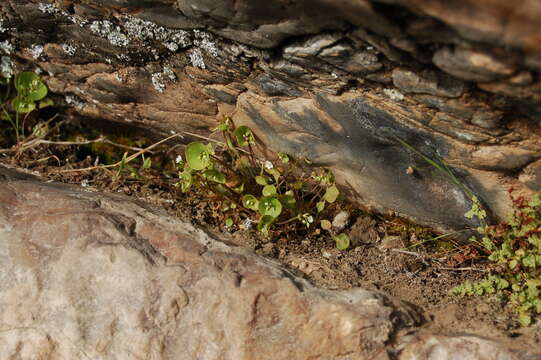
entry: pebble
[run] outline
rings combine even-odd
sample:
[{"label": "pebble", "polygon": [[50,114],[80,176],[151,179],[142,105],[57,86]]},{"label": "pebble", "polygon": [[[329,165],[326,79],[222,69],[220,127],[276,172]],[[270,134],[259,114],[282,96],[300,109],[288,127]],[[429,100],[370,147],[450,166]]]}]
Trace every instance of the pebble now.
[{"label": "pebble", "polygon": [[342,230],[347,226],[349,222],[350,216],[349,212],[345,211],[340,211],[334,218],[332,222],[332,224],[333,228],[337,231],[341,231]]}]

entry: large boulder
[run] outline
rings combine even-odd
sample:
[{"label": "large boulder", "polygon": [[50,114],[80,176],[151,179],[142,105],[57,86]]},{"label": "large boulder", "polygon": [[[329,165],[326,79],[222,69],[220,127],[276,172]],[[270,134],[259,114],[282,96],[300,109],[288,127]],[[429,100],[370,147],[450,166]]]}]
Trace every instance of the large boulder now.
[{"label": "large boulder", "polygon": [[29,359],[129,359],[274,360],[317,359],[326,360],[397,359],[534,359],[536,355],[508,349],[493,341],[470,335],[429,334],[418,328],[423,316],[409,306],[380,293],[359,289],[334,291],[317,288],[280,265],[241,248],[229,246],[189,224],[167,216],[163,212],[119,195],[98,193],[67,185],[41,182],[30,176],[0,167],[0,359]]}]

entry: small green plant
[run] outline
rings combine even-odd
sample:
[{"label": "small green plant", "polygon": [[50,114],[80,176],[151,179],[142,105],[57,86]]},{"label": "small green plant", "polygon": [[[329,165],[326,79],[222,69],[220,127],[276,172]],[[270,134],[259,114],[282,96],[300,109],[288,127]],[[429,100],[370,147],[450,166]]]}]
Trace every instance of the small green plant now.
[{"label": "small green plant", "polygon": [[281,152],[277,154],[277,161],[263,160],[257,158],[253,148],[258,144],[252,130],[246,126],[234,127],[228,117],[213,130],[222,134],[223,140],[217,148],[213,143],[192,142],[185,147],[185,158],[177,162],[179,173],[179,180],[177,184],[184,193],[196,188],[202,190],[222,203],[220,207],[224,213],[226,227],[231,228],[235,225],[240,226],[243,218],[257,224],[257,229],[264,234],[268,234],[276,228],[282,226],[298,229],[312,230],[316,228],[329,232],[340,249],[348,249],[349,239],[346,234],[333,234],[331,222],[324,218],[330,215],[340,193],[334,182],[334,176],[329,170],[319,169],[306,176],[299,162],[289,155]]},{"label": "small green plant", "polygon": [[[15,135],[17,144],[24,137],[25,125],[25,120],[34,110],[43,108],[52,105],[52,100],[46,98],[48,91],[47,87],[38,74],[31,72],[21,72],[10,78],[4,78],[0,76],[0,84],[2,91],[2,99],[0,103],[0,119],[8,121]],[[13,94],[14,90],[16,94]]]},{"label": "small green plant", "polygon": [[[541,192],[528,201],[523,197],[513,197],[511,189],[510,194],[514,207],[513,213],[507,221],[493,226],[483,225],[477,229],[481,237],[480,244],[488,256],[488,260],[494,264],[491,268],[491,274],[480,282],[476,283],[467,282],[451,290],[452,294],[461,296],[470,295],[486,295],[495,294],[507,300],[522,325],[527,326],[531,324],[536,314],[541,314]],[[478,201],[474,201],[472,208],[465,216],[470,217],[477,217],[483,224],[487,214],[482,208]],[[470,240],[479,244],[479,239],[474,237]]]}]

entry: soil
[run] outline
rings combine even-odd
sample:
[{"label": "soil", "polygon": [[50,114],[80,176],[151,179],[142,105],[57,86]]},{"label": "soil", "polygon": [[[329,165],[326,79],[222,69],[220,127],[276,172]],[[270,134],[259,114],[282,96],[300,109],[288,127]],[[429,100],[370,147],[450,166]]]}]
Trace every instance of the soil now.
[{"label": "soil", "polygon": [[[350,236],[353,245],[346,251],[337,250],[335,242],[327,235],[300,231],[271,233],[267,238],[252,228],[242,226],[226,227],[216,202],[198,193],[183,194],[176,188],[175,168],[167,166],[183,150],[179,147],[166,146],[166,152],[157,152],[152,156],[158,167],[139,171],[139,179],[123,172],[115,179],[118,169],[98,169],[63,173],[58,171],[92,167],[96,162],[96,147],[76,145],[41,144],[23,152],[0,152],[0,164],[29,171],[45,179],[74,184],[97,190],[123,193],[165,209],[168,213],[198,226],[226,243],[252,249],[259,254],[279,261],[318,286],[331,289],[344,289],[359,287],[384,292],[418,309],[423,315],[423,328],[430,332],[471,333],[499,340],[514,348],[529,349],[538,348],[541,341],[541,321],[528,328],[521,327],[502,300],[492,297],[456,297],[449,294],[450,289],[466,281],[477,281],[486,274],[480,256],[470,256],[472,249],[459,243],[450,236],[438,241],[425,241],[434,237],[435,233],[392,215],[374,214],[346,202],[338,203],[336,211],[345,211],[351,216],[344,229]],[[65,131],[49,134],[56,140],[65,140],[76,131],[92,139],[94,130],[86,129],[76,122],[64,126]],[[137,136],[132,134],[128,146],[149,146],[148,140],[136,141]],[[122,151],[111,152],[112,163],[121,157]],[[10,142],[0,135],[0,147],[7,147]],[[108,147],[99,149],[103,158]]]}]

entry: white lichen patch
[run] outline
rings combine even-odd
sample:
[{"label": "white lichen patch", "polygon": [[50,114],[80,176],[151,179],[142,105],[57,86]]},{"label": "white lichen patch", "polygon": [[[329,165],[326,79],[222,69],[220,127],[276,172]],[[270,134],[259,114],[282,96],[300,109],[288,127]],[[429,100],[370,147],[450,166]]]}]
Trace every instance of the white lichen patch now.
[{"label": "white lichen patch", "polygon": [[176,76],[175,74],[170,67],[166,66],[165,66],[163,70],[163,75],[169,79],[171,81],[172,81],[176,80]]},{"label": "white lichen patch", "polygon": [[77,50],[77,47],[73,45],[64,43],[66,44],[62,44],[62,48],[65,53],[69,56],[74,56]]},{"label": "white lichen patch", "polygon": [[163,74],[161,73],[154,73],[151,75],[151,79],[154,89],[160,93],[163,93],[166,87],[165,83],[163,80]]},{"label": "white lichen patch", "polygon": [[183,30],[171,30],[156,24],[152,22],[129,16],[125,18],[124,28],[127,34],[130,39],[138,40],[147,42],[152,41],[159,41],[168,49],[173,52],[177,51],[179,49],[187,47],[192,44],[189,33]]},{"label": "white lichen patch", "polygon": [[14,72],[13,68],[13,64],[10,58],[6,56],[2,56],[0,60],[0,72],[4,78],[10,78],[13,76]]},{"label": "white lichen patch", "polygon": [[172,82],[176,80],[176,76],[175,74],[169,66],[165,66],[162,72],[154,73],[151,75],[151,79],[154,89],[162,94],[165,90],[167,81],[168,82]]},{"label": "white lichen patch", "polygon": [[74,108],[80,109],[84,108],[86,105],[83,101],[76,96],[74,95],[66,95],[65,98],[66,103],[71,106],[76,107]]},{"label": "white lichen patch", "polygon": [[0,42],[0,51],[4,53],[5,54],[10,55],[13,50],[14,50],[14,46],[7,40]]},{"label": "white lichen patch", "polygon": [[30,49],[30,53],[33,59],[40,59],[38,58],[42,55],[44,48],[43,46],[38,44],[33,44]]},{"label": "white lichen patch", "polygon": [[121,53],[122,54],[117,54],[116,56],[119,60],[124,62],[127,63],[130,61],[131,61],[131,59],[128,55]]},{"label": "white lichen patch", "polygon": [[383,89],[384,94],[392,100],[395,101],[399,101],[397,102],[403,101],[405,97],[404,96],[402,93],[395,89],[388,88],[384,88],[386,89]]},{"label": "white lichen patch", "polygon": [[54,4],[44,3],[39,3],[38,5],[38,9],[43,13],[50,14],[54,14],[60,12],[60,11]]},{"label": "white lichen patch", "polygon": [[126,47],[130,42],[127,36],[123,34],[120,27],[115,25],[107,20],[102,21],[94,21],[90,26],[90,30],[95,34],[103,38],[106,38],[113,46],[122,47]]},{"label": "white lichen patch", "polygon": [[210,55],[214,57],[218,57],[218,49],[215,43],[213,36],[209,33],[198,30],[194,30],[194,35],[196,39],[194,41],[194,45],[199,47]]},{"label": "white lichen patch", "polygon": [[81,27],[83,27],[89,22],[85,19],[77,15],[67,15],[68,19],[73,23]]},{"label": "white lichen patch", "polygon": [[190,51],[189,54],[190,59],[192,66],[202,68],[200,69],[205,69],[206,67],[201,51],[199,48],[195,48]]}]

